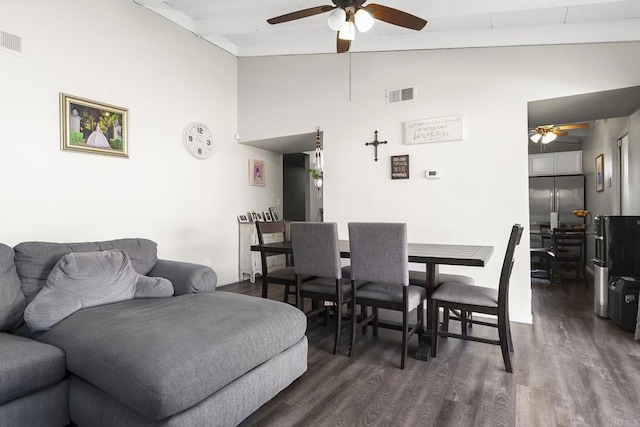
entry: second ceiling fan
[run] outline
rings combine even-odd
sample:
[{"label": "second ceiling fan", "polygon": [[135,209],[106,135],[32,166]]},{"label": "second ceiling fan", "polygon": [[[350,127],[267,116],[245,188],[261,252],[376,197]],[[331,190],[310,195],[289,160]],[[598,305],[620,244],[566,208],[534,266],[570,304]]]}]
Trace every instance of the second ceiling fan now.
[{"label": "second ceiling fan", "polygon": [[427,21],[411,14],[389,7],[377,4],[371,4],[364,6],[367,0],[332,0],[334,6],[329,5],[312,7],[272,18],[266,21],[270,24],[278,24],[312,16],[331,11],[328,21],[329,26],[332,30],[337,31],[337,53],[348,52],[355,35],[356,26],[361,33],[369,30],[373,24],[375,19],[406,28],[419,31],[425,27]]},{"label": "second ceiling fan", "polygon": [[573,123],[575,124],[557,125],[542,125],[530,130],[529,137],[532,142],[546,144],[552,142],[559,136],[565,136],[568,134],[567,130],[587,128],[591,125],[588,123]]}]

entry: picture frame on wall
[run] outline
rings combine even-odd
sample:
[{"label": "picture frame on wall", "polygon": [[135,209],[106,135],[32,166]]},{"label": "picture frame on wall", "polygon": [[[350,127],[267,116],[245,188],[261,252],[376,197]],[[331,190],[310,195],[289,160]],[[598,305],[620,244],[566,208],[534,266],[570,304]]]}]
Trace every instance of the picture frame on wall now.
[{"label": "picture frame on wall", "polygon": [[256,216],[256,222],[264,222],[264,218],[262,213],[260,212],[255,212]]},{"label": "picture frame on wall", "polygon": [[264,218],[266,222],[271,222],[273,221],[272,216],[270,212],[271,211],[264,211],[263,214],[264,214]]},{"label": "picture frame on wall", "polygon": [[129,145],[128,138],[128,128],[129,124],[128,109],[63,93],[60,93],[60,116],[61,150],[128,158]]},{"label": "picture frame on wall", "polygon": [[600,192],[604,190],[604,156],[605,155],[601,154],[596,157],[596,171],[595,175],[596,179],[596,192]]},{"label": "picture frame on wall", "polygon": [[250,214],[251,220],[251,222],[255,222],[254,223],[258,221],[257,213],[254,211],[253,210]]},{"label": "picture frame on wall", "polygon": [[249,159],[249,185],[254,186],[259,186],[264,187],[266,182],[265,169],[265,162],[261,160]]}]

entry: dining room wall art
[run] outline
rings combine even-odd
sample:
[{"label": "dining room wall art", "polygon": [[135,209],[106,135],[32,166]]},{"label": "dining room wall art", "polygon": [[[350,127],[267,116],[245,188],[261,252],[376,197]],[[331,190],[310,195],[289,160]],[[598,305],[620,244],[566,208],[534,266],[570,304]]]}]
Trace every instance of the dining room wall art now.
[{"label": "dining room wall art", "polygon": [[249,159],[249,185],[254,186],[258,186],[265,187],[266,177],[265,162],[261,160]]},{"label": "dining room wall art", "polygon": [[120,157],[128,157],[129,146],[128,139],[128,109],[66,94],[60,92],[60,116],[61,150]]},{"label": "dining room wall art", "polygon": [[395,156],[391,156],[391,180],[402,179],[409,179],[409,155],[397,155]]},{"label": "dining room wall art", "polygon": [[404,144],[417,144],[448,141],[463,140],[463,115],[454,115],[450,116],[424,119],[407,122],[404,123]]},{"label": "dining room wall art", "polygon": [[605,155],[601,154],[595,158],[596,163],[596,171],[595,175],[596,179],[596,191],[599,192],[604,191],[604,156]]}]

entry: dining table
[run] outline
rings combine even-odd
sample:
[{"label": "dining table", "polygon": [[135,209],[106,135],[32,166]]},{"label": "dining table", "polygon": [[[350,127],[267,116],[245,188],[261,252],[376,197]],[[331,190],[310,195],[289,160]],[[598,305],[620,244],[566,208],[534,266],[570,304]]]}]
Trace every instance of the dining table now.
[{"label": "dining table", "polygon": [[[443,244],[427,243],[408,243],[408,262],[425,264],[426,284],[428,298],[437,287],[439,282],[439,265],[449,265],[484,267],[488,263],[494,251],[494,246],[478,245]],[[418,317],[422,319],[424,332],[420,336],[420,342],[416,354],[416,359],[427,360],[430,356],[430,340],[432,332],[427,327],[431,324],[430,317],[438,314],[428,312],[429,303],[425,302],[422,307],[423,315]],[[274,254],[282,254],[293,255],[293,249],[290,241],[252,245],[250,250]],[[350,258],[349,240],[339,240],[341,258]]]}]

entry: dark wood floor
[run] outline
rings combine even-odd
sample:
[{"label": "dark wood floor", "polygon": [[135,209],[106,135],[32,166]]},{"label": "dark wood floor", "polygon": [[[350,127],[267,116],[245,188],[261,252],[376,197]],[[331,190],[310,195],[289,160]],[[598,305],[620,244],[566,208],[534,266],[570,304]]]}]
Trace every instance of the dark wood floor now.
[{"label": "dark wood floor", "polygon": [[[633,341],[632,333],[623,332],[612,322],[593,315],[593,284],[587,291],[582,284],[566,280],[551,287],[545,280],[532,279],[534,325],[511,323],[515,352],[513,356],[514,374],[505,372],[499,347],[453,339],[441,340],[437,357],[425,362],[414,359],[417,337],[412,338],[406,369],[400,370],[400,332],[381,330],[379,337],[358,335],[355,355],[350,359],[346,354],[346,332],[340,354],[332,356],[333,328],[319,323],[308,329],[309,348],[307,373],[244,421],[241,426],[313,426],[317,425],[368,426],[600,426],[622,427],[640,426],[640,342]],[[259,296],[260,286],[247,281],[225,286],[218,290]],[[476,324],[474,333],[489,335],[496,331]],[[280,299],[283,291],[274,285],[269,298]]]}]

